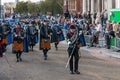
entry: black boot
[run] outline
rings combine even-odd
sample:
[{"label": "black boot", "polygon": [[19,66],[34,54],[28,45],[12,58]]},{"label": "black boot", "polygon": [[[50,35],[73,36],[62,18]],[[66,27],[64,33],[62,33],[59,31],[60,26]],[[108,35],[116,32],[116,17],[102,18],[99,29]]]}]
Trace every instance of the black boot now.
[{"label": "black boot", "polygon": [[58,45],[57,47],[58,43],[55,43],[55,47],[57,51],[58,49]]},{"label": "black boot", "polygon": [[73,71],[77,74],[79,74],[81,73],[77,70]]},{"label": "black boot", "polygon": [[15,62],[19,62],[19,53],[17,51],[16,56],[17,61]]},{"label": "black boot", "polygon": [[33,50],[33,44],[32,46],[32,52]]},{"label": "black boot", "polygon": [[20,63],[22,61],[21,54],[22,56],[22,51],[19,51],[19,59]]},{"label": "black boot", "polygon": [[44,56],[44,60],[47,60],[47,54],[48,50],[46,49],[44,49],[43,52]]},{"label": "black boot", "polygon": [[72,71],[70,71],[70,74],[74,74],[74,72]]}]

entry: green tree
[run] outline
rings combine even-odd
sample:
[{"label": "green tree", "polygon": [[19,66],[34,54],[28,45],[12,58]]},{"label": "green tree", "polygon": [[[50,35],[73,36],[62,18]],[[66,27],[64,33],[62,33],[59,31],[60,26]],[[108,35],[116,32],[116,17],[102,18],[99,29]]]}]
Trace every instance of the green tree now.
[{"label": "green tree", "polygon": [[63,0],[45,0],[45,1],[40,3],[41,12],[44,13],[48,12],[52,12],[53,14],[62,13],[63,13],[63,6],[62,8],[63,4]]},{"label": "green tree", "polygon": [[29,2],[27,4],[28,12],[31,13],[37,13],[37,9],[38,11],[37,7],[38,8],[37,5],[37,4]]},{"label": "green tree", "polygon": [[23,13],[28,13],[28,7],[27,9],[28,5],[27,7],[27,2],[25,2],[21,1],[23,2],[18,2],[15,9],[15,12],[18,13],[22,14]]},{"label": "green tree", "polygon": [[52,12],[54,14],[63,13],[63,0],[46,0],[42,2],[37,4],[29,2],[18,2],[15,9],[13,10],[17,13],[21,13],[19,14],[28,13],[43,13]]}]

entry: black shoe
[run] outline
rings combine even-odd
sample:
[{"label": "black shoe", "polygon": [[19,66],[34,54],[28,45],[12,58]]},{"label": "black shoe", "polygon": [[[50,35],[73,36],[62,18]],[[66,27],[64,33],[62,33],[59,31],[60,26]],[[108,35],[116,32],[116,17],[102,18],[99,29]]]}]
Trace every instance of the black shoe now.
[{"label": "black shoe", "polygon": [[56,48],[56,52],[58,49],[59,48]]},{"label": "black shoe", "polygon": [[75,71],[76,74],[80,74],[80,72],[79,71]]},{"label": "black shoe", "polygon": [[20,62],[22,62],[22,58],[20,58]]},{"label": "black shoe", "polygon": [[44,57],[44,60],[47,60],[47,57]]},{"label": "black shoe", "polygon": [[16,62],[19,62],[18,58]]},{"label": "black shoe", "polygon": [[70,71],[70,74],[74,74],[74,72],[72,71]]}]

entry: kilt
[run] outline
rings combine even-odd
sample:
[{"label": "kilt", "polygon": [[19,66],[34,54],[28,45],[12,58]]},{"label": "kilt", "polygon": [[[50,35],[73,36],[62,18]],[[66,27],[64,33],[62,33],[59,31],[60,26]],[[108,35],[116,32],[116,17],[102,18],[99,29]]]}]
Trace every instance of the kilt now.
[{"label": "kilt", "polygon": [[44,48],[50,49],[51,48],[50,43],[50,39],[48,39],[45,43],[45,40],[43,39],[41,39],[41,44],[40,45],[42,49],[46,49]]},{"label": "kilt", "polygon": [[13,50],[16,51],[23,51],[23,42],[19,43],[16,41],[14,41],[12,45]]},{"label": "kilt", "polygon": [[4,44],[8,44],[8,38],[6,37],[5,38],[4,37],[2,41],[3,43]]}]

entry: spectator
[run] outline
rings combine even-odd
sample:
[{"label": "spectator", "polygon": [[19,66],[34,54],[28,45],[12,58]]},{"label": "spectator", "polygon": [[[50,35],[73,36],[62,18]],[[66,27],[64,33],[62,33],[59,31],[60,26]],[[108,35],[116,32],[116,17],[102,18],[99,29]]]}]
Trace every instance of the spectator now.
[{"label": "spectator", "polygon": [[118,36],[120,39],[120,21],[118,24]]}]

